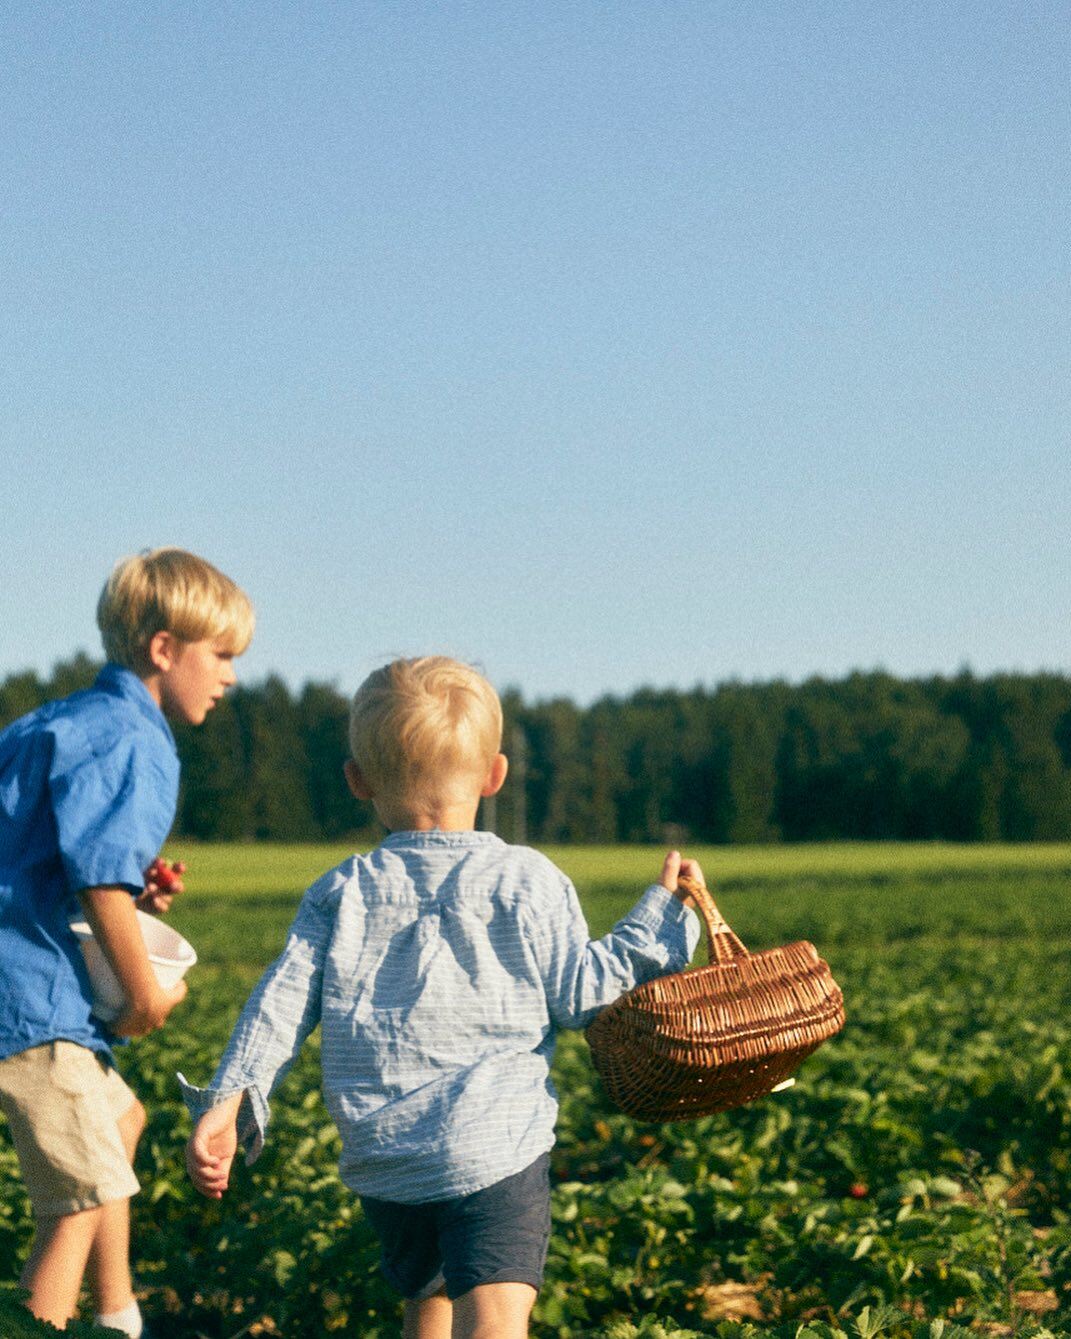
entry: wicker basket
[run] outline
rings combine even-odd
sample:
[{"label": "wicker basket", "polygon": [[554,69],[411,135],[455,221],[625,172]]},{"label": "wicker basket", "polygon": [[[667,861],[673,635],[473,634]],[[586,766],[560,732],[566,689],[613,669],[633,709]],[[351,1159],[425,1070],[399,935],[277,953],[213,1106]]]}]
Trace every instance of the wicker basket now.
[{"label": "wicker basket", "polygon": [[809,1054],[844,1025],[843,998],[829,968],[808,941],[750,954],[719,913],[707,889],[692,879],[680,878],[680,887],[692,895],[706,926],[709,965],[658,978],[636,988],[600,1012],[586,1030],[593,1061],[613,1104],[640,1120],[666,1122],[690,1119],[739,1106],[767,1094],[786,1079]]}]

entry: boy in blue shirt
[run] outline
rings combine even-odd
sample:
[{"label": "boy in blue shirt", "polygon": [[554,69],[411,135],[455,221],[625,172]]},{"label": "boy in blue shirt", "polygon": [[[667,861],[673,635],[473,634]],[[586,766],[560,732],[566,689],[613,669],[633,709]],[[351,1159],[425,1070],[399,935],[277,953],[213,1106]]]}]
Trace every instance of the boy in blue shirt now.
[{"label": "boy in blue shirt", "polygon": [[[179,549],[159,549],[118,563],[100,597],[97,614],[108,662],[91,688],[27,714],[0,733],[0,1108],[7,1117],[34,1212],[36,1238],[22,1277],[33,1313],[61,1328],[75,1313],[86,1267],[99,1321],[135,1338],[144,1332],[129,1269],[129,1197],[139,1189],[130,1164],[145,1121],[144,1110],[111,1063],[111,1041],[157,1030],[186,993],[185,984],[161,989],[150,964],[134,910],[166,911],[171,895],[142,874],[161,848],[175,817],[179,772],[175,742],[164,714],[199,725],[235,678],[231,660],[246,648],[253,630],[253,611],[245,594],[206,561]],[[125,1008],[108,1027],[91,1013],[92,995],[83,957],[68,924],[85,916],[125,992]]]},{"label": "boy in blue shirt", "polygon": [[200,1117],[187,1149],[187,1166],[198,1189],[212,1199],[223,1195],[240,1138],[251,1162],[264,1143],[269,1095],[313,1028],[320,1023],[325,1102],[342,1135],[341,1178],[357,1195],[381,1242],[383,1272],[407,1301],[403,1334],[421,1339],[522,1339],[540,1285],[550,1231],[548,1163],[558,1108],[549,1070],[558,1029],[583,1027],[598,1010],[641,981],[686,967],[699,935],[698,918],[676,896],[678,873],[703,877],[697,863],[668,854],[660,878],[605,938],[591,943],[575,890],[563,873],[537,852],[474,829],[479,800],[497,793],[506,776],[500,703],[487,679],[455,661],[434,657],[395,662],[372,674],[354,696],[347,781],[356,797],[370,801],[390,834],[371,854],[352,857],[320,878],[306,893],[282,955],[263,977],[240,1018],[209,1090],[192,1089],[179,1075],[189,1107]]}]

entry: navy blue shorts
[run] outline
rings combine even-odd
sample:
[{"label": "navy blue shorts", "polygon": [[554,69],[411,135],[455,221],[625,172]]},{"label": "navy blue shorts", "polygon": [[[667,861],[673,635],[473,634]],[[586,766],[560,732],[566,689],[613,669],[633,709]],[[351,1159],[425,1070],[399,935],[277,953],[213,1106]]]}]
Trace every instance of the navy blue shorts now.
[{"label": "navy blue shorts", "polygon": [[549,1152],[523,1170],[484,1189],[456,1199],[412,1205],[361,1197],[363,1212],[381,1240],[381,1266],[389,1284],[409,1300],[420,1300],[438,1292],[444,1286],[451,1301],[479,1285],[502,1282],[526,1282],[538,1291],[541,1286],[550,1233]]}]

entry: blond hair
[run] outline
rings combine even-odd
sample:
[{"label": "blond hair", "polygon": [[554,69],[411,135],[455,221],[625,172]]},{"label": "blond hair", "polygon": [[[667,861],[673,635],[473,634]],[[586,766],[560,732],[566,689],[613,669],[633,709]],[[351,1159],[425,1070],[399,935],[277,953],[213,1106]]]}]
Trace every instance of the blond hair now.
[{"label": "blond hair", "polygon": [[394,661],[369,675],[355,695],[350,710],[349,740],[353,759],[376,798],[391,803],[402,802],[425,810],[466,800],[483,781],[502,743],[502,709],[496,692],[484,676],[470,666],[441,655]]},{"label": "blond hair", "polygon": [[231,580],[205,560],[182,549],[169,547],[145,551],[117,562],[102,592],[97,607],[97,620],[108,659],[138,672],[145,667],[150,640],[160,631],[168,631],[186,643],[210,638],[237,656],[247,648],[253,633],[255,618],[250,598]]}]

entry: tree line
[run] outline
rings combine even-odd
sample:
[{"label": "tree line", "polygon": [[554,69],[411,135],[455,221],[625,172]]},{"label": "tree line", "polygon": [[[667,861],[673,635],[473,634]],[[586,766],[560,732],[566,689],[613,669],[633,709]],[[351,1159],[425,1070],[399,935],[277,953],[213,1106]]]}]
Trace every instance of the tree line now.
[{"label": "tree line", "polygon": [[[1053,674],[975,676],[965,671],[955,676],[905,679],[878,672],[792,683],[729,683],[686,691],[643,689],[582,707],[565,698],[529,703],[514,689],[503,694],[511,778],[481,820],[508,840],[543,842],[787,842],[838,839],[1071,840],[1071,678]],[[372,811],[353,800],[343,782],[348,699],[330,684],[308,682],[295,694],[279,676],[234,689],[200,728],[175,728],[183,769],[176,835],[208,840],[314,840],[370,837],[377,831]],[[45,701],[91,684],[99,665],[82,654],[56,666],[47,680],[32,672],[10,675],[0,686],[0,727]]]}]

